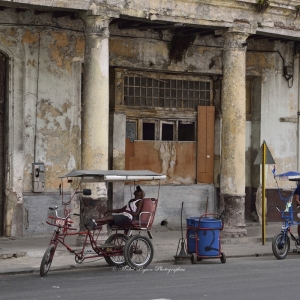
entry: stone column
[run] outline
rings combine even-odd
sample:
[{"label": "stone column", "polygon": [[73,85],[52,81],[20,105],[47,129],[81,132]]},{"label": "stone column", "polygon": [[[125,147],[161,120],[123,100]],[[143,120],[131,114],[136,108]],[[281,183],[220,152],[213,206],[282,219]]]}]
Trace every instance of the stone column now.
[{"label": "stone column", "polygon": [[[81,148],[82,152],[81,157],[81,169],[85,170],[108,170],[108,164],[109,114],[109,22],[109,18],[101,16],[90,15],[82,17],[85,23],[85,50],[83,79],[82,120]],[[88,184],[88,188],[91,188],[93,194],[89,197],[81,196],[81,210],[84,214],[84,222],[86,222],[91,218],[97,219],[103,216],[103,212],[107,209],[107,189],[105,183],[96,183],[92,184]]]},{"label": "stone column", "polygon": [[108,143],[109,121],[109,23],[110,19],[99,16],[87,16],[84,18],[85,24],[85,34],[86,40],[85,49],[84,72],[83,104],[82,121],[82,162],[81,160],[82,169],[97,169],[108,170]]},{"label": "stone column", "polygon": [[[126,131],[126,114],[119,112],[111,112],[110,123],[111,150],[111,154],[112,170],[125,170],[125,153]],[[124,206],[124,181],[116,181],[111,184],[110,188],[111,188],[110,192],[109,199],[110,200],[108,204],[111,209],[120,208]]]},{"label": "stone column", "polygon": [[246,53],[246,49],[245,42],[249,34],[245,32],[232,28],[223,33],[224,41],[223,64],[222,108],[222,123],[221,146],[221,168],[220,173],[221,177],[220,188],[221,209],[226,209],[224,216],[225,230],[231,232],[231,237],[246,236],[245,221],[245,149],[246,127],[246,114],[245,110],[246,100],[246,86],[245,82],[246,72],[246,63],[245,59]]}]

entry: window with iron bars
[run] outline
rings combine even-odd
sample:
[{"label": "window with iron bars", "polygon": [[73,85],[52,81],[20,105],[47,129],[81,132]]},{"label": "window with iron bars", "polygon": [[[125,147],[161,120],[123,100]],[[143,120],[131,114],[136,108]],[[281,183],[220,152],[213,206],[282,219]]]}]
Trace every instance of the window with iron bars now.
[{"label": "window with iron bars", "polygon": [[206,106],[210,105],[211,91],[211,82],[209,81],[181,80],[183,79],[159,79],[149,78],[133,75],[124,77],[124,106],[141,107],[152,107],[173,108],[182,109],[184,108],[195,109],[199,106]]}]

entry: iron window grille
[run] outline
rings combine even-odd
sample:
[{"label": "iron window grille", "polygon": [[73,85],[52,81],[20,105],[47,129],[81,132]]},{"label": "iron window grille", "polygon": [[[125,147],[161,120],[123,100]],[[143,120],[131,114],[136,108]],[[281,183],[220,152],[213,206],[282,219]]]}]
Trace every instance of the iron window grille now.
[{"label": "iron window grille", "polygon": [[211,91],[211,82],[209,81],[181,80],[183,79],[158,79],[142,77],[140,76],[133,75],[124,77],[124,105],[134,107],[160,107],[164,108],[191,109],[197,109],[198,106],[206,106],[210,105]]}]

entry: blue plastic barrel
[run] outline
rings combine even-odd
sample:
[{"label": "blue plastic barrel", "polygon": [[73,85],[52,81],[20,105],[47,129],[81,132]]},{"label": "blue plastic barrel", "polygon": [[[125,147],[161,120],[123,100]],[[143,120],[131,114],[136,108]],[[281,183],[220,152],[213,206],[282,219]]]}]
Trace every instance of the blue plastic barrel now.
[{"label": "blue plastic barrel", "polygon": [[[187,233],[187,247],[188,253],[195,253],[198,255],[196,256],[216,256],[220,255],[220,241],[219,243],[220,235],[220,231],[222,228],[222,221],[218,219],[212,218],[206,218],[192,217],[187,219],[187,226],[189,226]],[[196,253],[196,239],[196,235],[197,237],[198,252]],[[198,223],[200,219],[200,224]]]},{"label": "blue plastic barrel", "polygon": [[[196,253],[196,235],[199,221],[199,217],[191,217],[186,219],[187,225],[193,227],[193,229],[188,229],[187,232],[187,252],[190,253]],[[198,240],[199,242],[199,238],[198,236]]]},{"label": "blue plastic barrel", "polygon": [[210,218],[201,218],[200,221],[200,227],[198,231],[199,242],[198,243],[198,251],[197,255],[200,256],[216,256],[220,255],[220,241],[219,243],[220,235],[220,231],[222,228],[222,221],[218,219]]}]

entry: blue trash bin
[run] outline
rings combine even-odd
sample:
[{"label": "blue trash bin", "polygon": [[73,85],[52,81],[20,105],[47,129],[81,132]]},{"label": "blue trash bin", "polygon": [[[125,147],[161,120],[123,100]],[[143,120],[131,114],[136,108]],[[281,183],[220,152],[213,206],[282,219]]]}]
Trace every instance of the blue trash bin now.
[{"label": "blue trash bin", "polygon": [[[192,217],[187,219],[187,224],[188,228],[187,233],[187,243],[188,253],[194,253],[198,256],[220,256],[220,231],[222,228],[222,220],[218,219],[206,217],[202,218],[196,217]],[[196,237],[197,235],[197,243],[198,249],[196,254]]]},{"label": "blue trash bin", "polygon": [[216,256],[220,255],[220,231],[222,228],[222,221],[218,219],[212,218],[201,218],[200,221],[200,227],[198,231],[199,240],[198,247],[198,251],[197,255],[202,256]]},{"label": "blue trash bin", "polygon": [[[186,219],[187,225],[190,228],[188,229],[187,230],[187,252],[190,253],[196,253],[196,238],[198,225],[199,221],[199,217],[191,217]],[[197,239],[199,242],[199,237]]]}]

